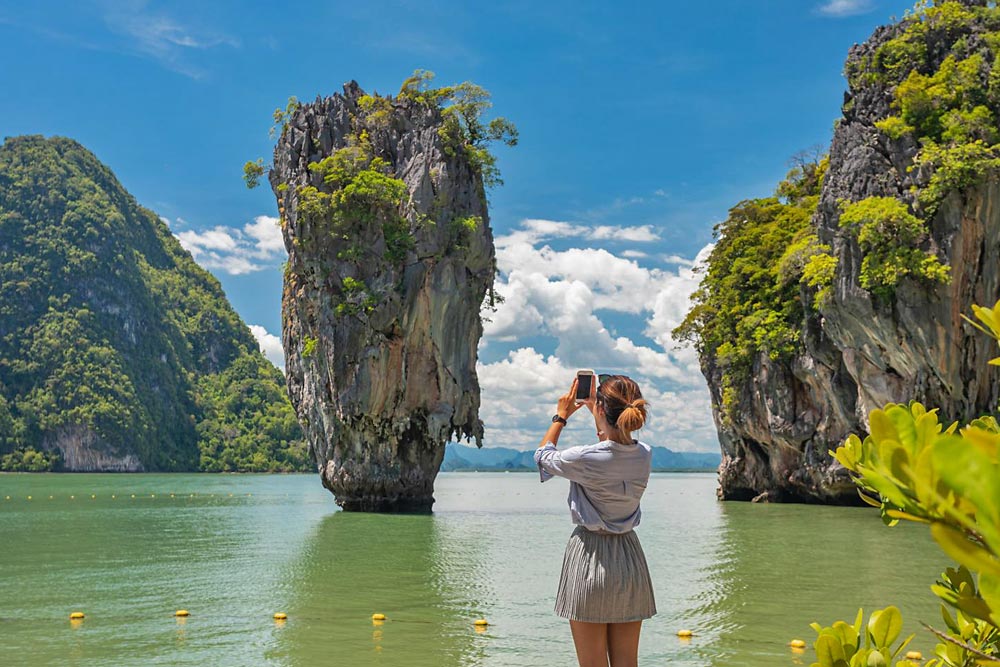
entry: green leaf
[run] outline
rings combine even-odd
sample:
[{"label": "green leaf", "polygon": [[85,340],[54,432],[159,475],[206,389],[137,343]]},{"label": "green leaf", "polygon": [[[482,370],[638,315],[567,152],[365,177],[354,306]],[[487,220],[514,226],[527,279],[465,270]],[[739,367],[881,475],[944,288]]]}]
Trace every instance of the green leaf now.
[{"label": "green leaf", "polygon": [[878,508],[882,507],[881,501],[874,499],[859,488],[857,492],[862,501],[871,506]]},{"label": "green leaf", "polygon": [[931,534],[940,547],[949,557],[975,571],[1000,575],[1000,562],[977,544],[971,541],[961,532],[941,522],[936,522],[931,527]]},{"label": "green leaf", "polygon": [[890,646],[898,637],[902,629],[902,618],[899,609],[893,605],[882,610],[873,612],[868,622],[868,631],[876,648],[882,648]]},{"label": "green leaf", "polygon": [[[869,421],[871,438],[877,443],[887,440],[898,441],[899,437],[895,429],[895,425],[884,410],[875,409],[869,415]],[[889,410],[897,406],[891,405],[885,407]]]},{"label": "green leaf", "polygon": [[946,607],[942,604],[941,609],[942,617],[946,625],[951,632],[956,634],[960,632],[960,630],[955,620],[951,615]]},{"label": "green leaf", "polygon": [[979,578],[979,593],[982,597],[984,602],[989,608],[990,612],[990,616],[989,620],[995,625],[1000,626],[1000,576],[987,573],[982,573]]},{"label": "green leaf", "polygon": [[915,421],[915,417],[920,415],[913,415],[912,409],[905,409],[898,406],[888,410],[886,414],[893,424],[895,430],[898,435],[896,439],[909,453],[916,453],[917,433]]},{"label": "green leaf", "polygon": [[814,645],[818,661],[821,667],[847,667],[847,661],[842,644],[834,637],[827,634],[823,634],[818,637]]},{"label": "green leaf", "polygon": [[902,511],[891,509],[887,509],[886,514],[890,517],[896,519],[900,519],[915,522],[929,524],[932,522],[926,518],[914,515]]}]

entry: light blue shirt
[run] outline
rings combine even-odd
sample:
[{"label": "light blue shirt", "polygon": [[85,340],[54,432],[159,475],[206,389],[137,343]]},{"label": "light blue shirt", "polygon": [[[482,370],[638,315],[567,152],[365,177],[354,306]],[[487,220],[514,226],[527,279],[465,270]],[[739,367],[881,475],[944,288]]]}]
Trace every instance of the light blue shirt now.
[{"label": "light blue shirt", "polygon": [[640,500],[647,486],[651,468],[652,450],[647,444],[634,440],[630,446],[608,440],[594,444],[574,447],[559,451],[552,442],[535,451],[534,460],[538,465],[542,483],[557,475],[571,480],[568,498],[573,523],[598,532],[627,533],[640,523]]}]

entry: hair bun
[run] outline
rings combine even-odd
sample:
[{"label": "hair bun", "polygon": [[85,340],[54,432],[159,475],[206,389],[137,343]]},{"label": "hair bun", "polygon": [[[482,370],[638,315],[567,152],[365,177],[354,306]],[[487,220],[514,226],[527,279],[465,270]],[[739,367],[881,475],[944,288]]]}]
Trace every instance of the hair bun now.
[{"label": "hair bun", "polygon": [[646,420],[646,401],[642,398],[631,401],[628,405],[621,413],[617,420],[617,424],[620,429],[631,432],[642,428]]}]

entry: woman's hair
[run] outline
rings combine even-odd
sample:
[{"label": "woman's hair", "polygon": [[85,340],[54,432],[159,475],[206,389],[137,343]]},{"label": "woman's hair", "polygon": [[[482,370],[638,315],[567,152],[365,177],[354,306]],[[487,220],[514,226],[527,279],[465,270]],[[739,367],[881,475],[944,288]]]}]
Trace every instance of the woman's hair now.
[{"label": "woman's hair", "polygon": [[608,422],[622,432],[626,439],[630,439],[632,432],[643,427],[647,419],[647,402],[643,399],[638,384],[629,377],[622,375],[613,375],[602,382],[597,391],[597,403],[602,406],[605,412]]}]

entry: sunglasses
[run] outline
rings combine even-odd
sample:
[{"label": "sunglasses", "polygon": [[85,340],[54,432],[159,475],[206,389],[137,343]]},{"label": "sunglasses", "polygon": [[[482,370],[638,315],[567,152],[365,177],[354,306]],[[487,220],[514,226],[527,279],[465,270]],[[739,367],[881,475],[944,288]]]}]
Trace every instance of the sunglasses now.
[{"label": "sunglasses", "polygon": [[598,379],[601,384],[612,377],[614,377],[614,374],[607,374],[601,373],[603,374],[598,374]]}]

